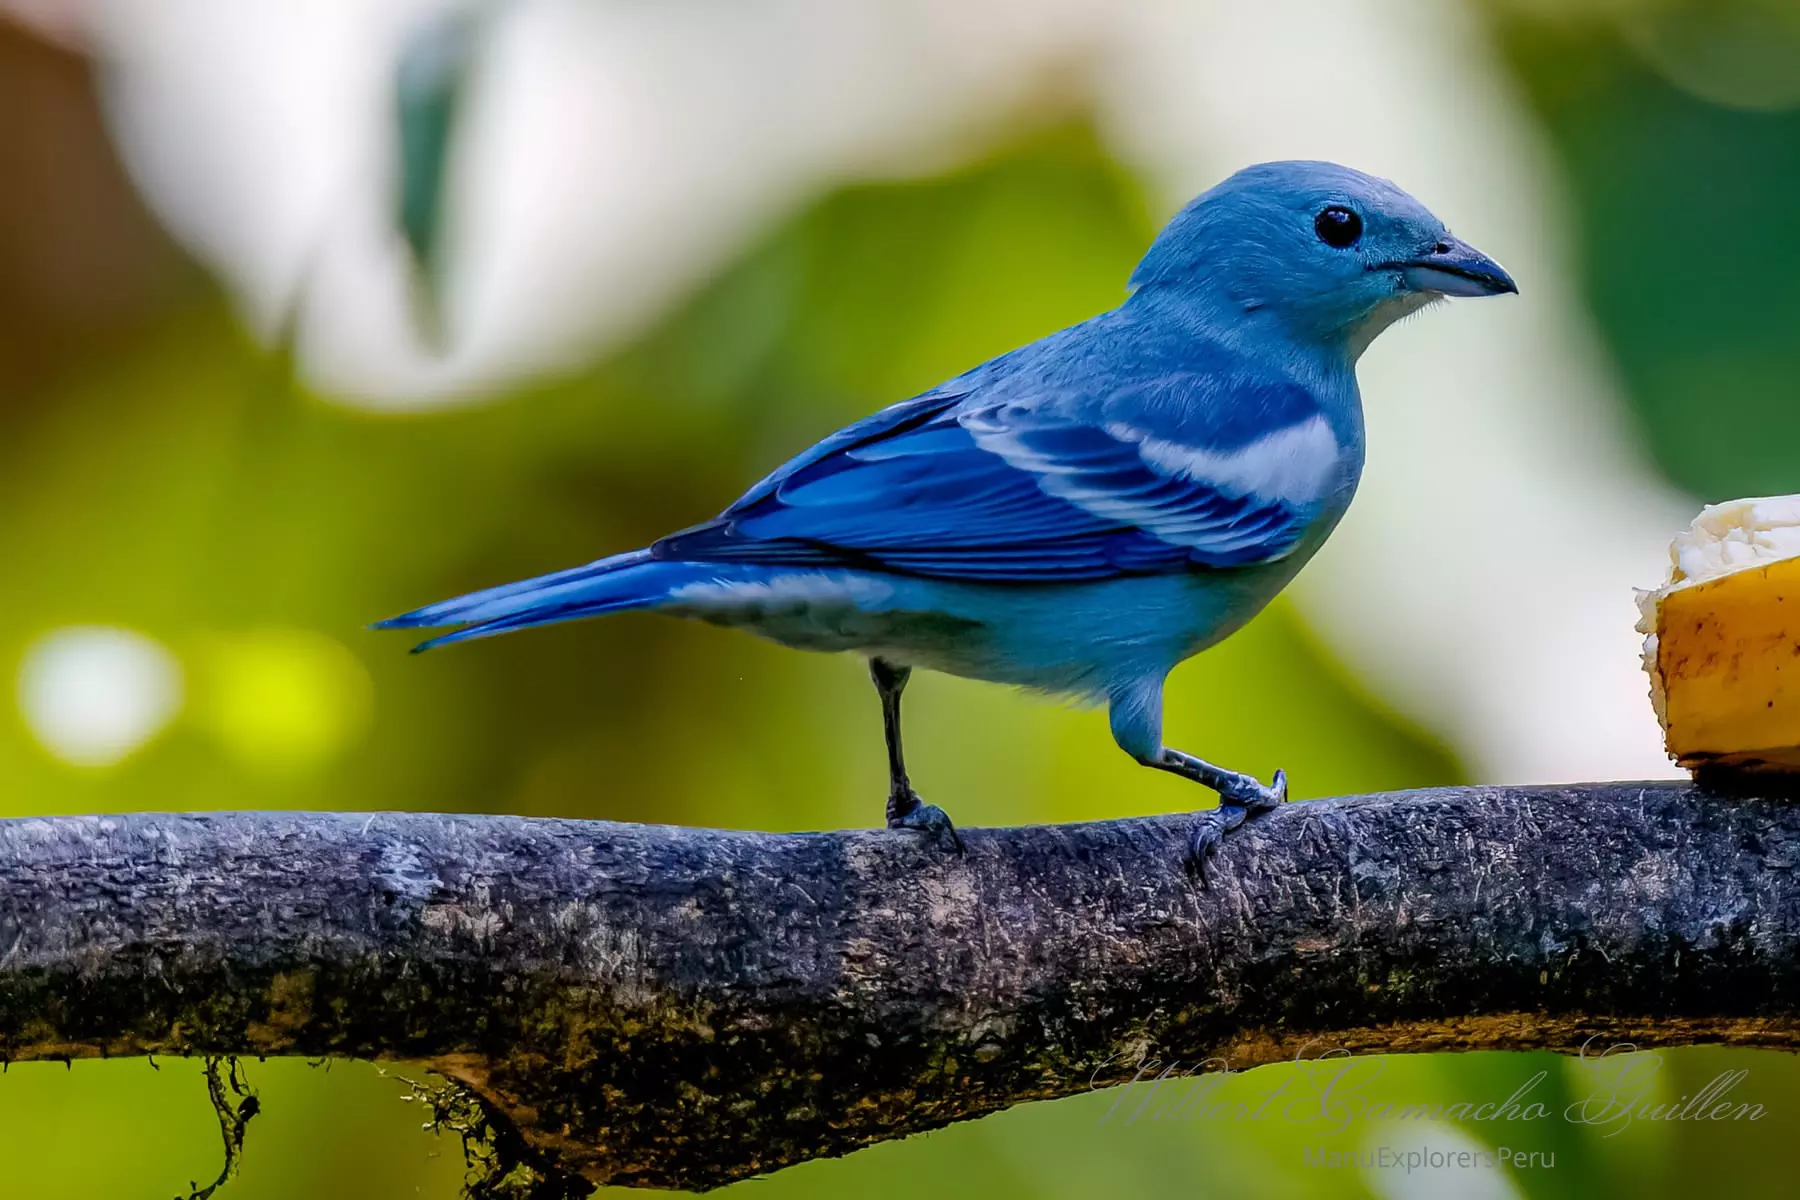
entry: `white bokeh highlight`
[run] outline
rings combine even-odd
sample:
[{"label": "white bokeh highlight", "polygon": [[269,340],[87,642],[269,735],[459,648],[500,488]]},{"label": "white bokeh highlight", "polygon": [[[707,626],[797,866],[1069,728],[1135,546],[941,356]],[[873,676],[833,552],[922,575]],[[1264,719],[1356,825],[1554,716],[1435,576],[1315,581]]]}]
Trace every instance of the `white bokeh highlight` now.
[{"label": "white bokeh highlight", "polygon": [[[1525,1194],[1514,1182],[1510,1169],[1498,1162],[1499,1150],[1477,1140],[1450,1122],[1381,1122],[1368,1127],[1359,1154],[1378,1164],[1384,1146],[1391,1156],[1420,1153],[1426,1165],[1390,1166],[1371,1165],[1362,1169],[1363,1181],[1371,1195],[1383,1200],[1525,1200]],[[1468,1161],[1495,1162],[1493,1166],[1448,1165]]]},{"label": "white bokeh highlight", "polygon": [[162,731],[181,709],[183,694],[182,669],[174,655],[157,641],[127,629],[100,625],[58,628],[28,646],[18,673],[18,703],[27,728],[50,753],[71,765],[101,768],[121,761]]}]

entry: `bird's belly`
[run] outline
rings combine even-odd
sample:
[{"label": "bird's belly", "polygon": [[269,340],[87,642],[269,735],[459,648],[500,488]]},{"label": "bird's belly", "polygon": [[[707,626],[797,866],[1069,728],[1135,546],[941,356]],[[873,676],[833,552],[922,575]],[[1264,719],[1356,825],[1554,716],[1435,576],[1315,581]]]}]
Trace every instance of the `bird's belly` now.
[{"label": "bird's belly", "polygon": [[1098,582],[1043,585],[964,583],[846,571],[759,573],[756,578],[722,579],[672,596],[664,611],[741,629],[794,648],[828,652],[853,651],[952,674],[1064,694],[1103,695],[1114,681],[1162,672],[1233,632],[1265,605],[1291,573],[1251,568],[1123,578]]},{"label": "bird's belly", "polygon": [[[901,581],[882,611],[859,614],[855,636],[829,648],[856,650],[951,674],[1063,694],[1101,696],[1118,680],[1164,671],[1233,632],[1265,605],[1284,582],[1252,570],[1133,577],[1099,582],[1039,586]],[[799,643],[766,626],[761,632],[792,645]]]},{"label": "bird's belly", "polygon": [[1033,595],[1008,601],[1003,614],[983,624],[990,638],[977,654],[939,669],[1061,693],[1102,696],[1119,680],[1165,673],[1179,662],[1229,635],[1252,617],[1279,590],[1280,582],[1268,582],[1265,572],[1239,570],[1138,577],[1033,590]]}]

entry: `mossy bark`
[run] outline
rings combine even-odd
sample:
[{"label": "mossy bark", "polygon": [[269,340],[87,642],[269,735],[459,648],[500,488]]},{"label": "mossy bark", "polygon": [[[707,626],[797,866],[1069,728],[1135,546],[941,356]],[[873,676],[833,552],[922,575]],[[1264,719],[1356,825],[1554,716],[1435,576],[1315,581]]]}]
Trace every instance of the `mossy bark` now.
[{"label": "mossy bark", "polygon": [[308,813],[149,814],[0,821],[0,1052],[13,1060],[103,1054],[285,1054],[427,1061],[472,1088],[546,1160],[595,1182],[698,1189],[1132,1076],[1146,1058],[1250,1066],[1289,1058],[1308,1042],[1391,1052],[1575,1047],[1595,1033],[1649,1045],[1709,1040],[1792,1049],[1800,1039],[1800,805],[1660,783],[1540,788],[1464,788],[1295,803],[1232,835],[1200,888],[1180,868],[1189,817],[962,831],[967,853],[948,855],[902,831],[786,835],[495,816]]}]

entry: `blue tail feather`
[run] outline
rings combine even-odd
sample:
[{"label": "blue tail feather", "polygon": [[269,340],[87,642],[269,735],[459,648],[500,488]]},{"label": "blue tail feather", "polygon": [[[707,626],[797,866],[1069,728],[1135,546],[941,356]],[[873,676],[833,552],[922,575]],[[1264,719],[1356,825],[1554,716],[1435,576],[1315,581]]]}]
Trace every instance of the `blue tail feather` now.
[{"label": "blue tail feather", "polygon": [[417,645],[414,654],[439,646],[545,624],[654,606],[667,598],[672,590],[704,576],[706,569],[692,563],[658,562],[645,550],[636,550],[582,566],[487,589],[426,606],[376,623],[373,629],[462,627]]}]

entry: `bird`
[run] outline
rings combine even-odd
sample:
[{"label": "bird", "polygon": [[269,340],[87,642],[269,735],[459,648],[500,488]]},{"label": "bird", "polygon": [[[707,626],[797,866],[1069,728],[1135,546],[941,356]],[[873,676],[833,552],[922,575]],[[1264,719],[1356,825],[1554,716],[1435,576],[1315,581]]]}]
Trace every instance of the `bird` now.
[{"label": "bird", "polygon": [[928,669],[1106,705],[1112,739],[1134,761],[1216,790],[1220,804],[1196,815],[1182,858],[1199,875],[1229,833],[1287,800],[1285,771],[1268,783],[1163,744],[1164,680],[1175,666],[1238,630],[1273,599],[1322,545],[1347,510],[1364,469],[1365,429],[1355,365],[1371,341],[1390,325],[1440,299],[1517,293],[1512,277],[1392,182],[1326,161],[1279,161],[1240,169],[1181,208],[1147,247],[1117,307],[1006,353],[832,433],[777,468],[714,518],[591,563],[445,600],[377,623],[377,628],[448,629],[416,650],[538,626],[642,609],[745,630],[792,648],[864,655],[881,707],[889,777],[886,823],[959,853],[964,844],[947,814],[914,791],[902,751],[901,698],[914,669]]}]

